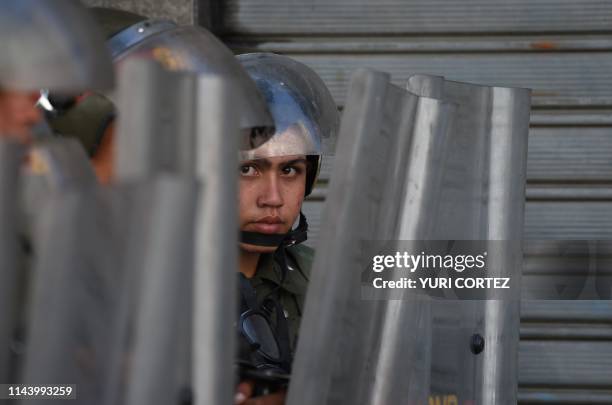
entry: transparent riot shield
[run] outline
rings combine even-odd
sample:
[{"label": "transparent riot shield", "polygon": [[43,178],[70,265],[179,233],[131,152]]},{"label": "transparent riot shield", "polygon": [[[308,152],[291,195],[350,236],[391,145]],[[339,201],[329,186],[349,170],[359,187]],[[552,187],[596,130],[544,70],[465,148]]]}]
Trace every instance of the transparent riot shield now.
[{"label": "transparent riot shield", "polygon": [[[383,162],[389,153],[391,145],[397,138],[397,132],[391,129],[399,123],[398,114],[385,114],[386,110],[392,110],[403,101],[402,90],[391,85],[387,74],[365,71],[360,71],[353,76],[340,128],[333,177],[343,179],[351,176],[355,181],[345,181],[343,190],[333,187],[333,178],[322,223],[332,225],[321,229],[321,238],[311,276],[294,364],[287,402],[292,405],[303,404],[329,404],[333,393],[332,380],[340,368],[346,381],[338,391],[349,394],[348,386],[358,378],[360,370],[348,370],[345,353],[336,354],[339,350],[353,352],[353,347],[359,347],[362,339],[369,337],[367,331],[341,341],[340,337],[353,322],[354,312],[350,310],[350,304],[356,301],[351,297],[358,288],[358,267],[353,254],[341,255],[337,253],[354,251],[359,238],[367,238],[375,227],[375,213],[380,211],[380,195],[386,168],[384,164],[370,165],[359,159],[370,155],[369,161]],[[354,171],[361,165],[373,168],[366,176],[354,176]],[[413,103],[406,99],[406,108],[410,111]],[[383,120],[384,116],[395,118],[394,122]],[[363,199],[354,197],[364,190]],[[362,217],[365,221],[354,221],[355,217]],[[323,269],[334,269],[327,272]]]},{"label": "transparent riot shield", "polygon": [[[188,385],[188,364],[178,364],[187,357],[177,355],[180,341],[181,351],[189,343],[192,292],[185,287],[192,285],[194,225],[187,222],[195,219],[203,185],[195,176],[196,108],[198,93],[198,76],[184,72],[169,72],[153,61],[129,59],[120,65],[118,80],[118,117],[114,166],[117,185],[129,201],[128,205],[135,208],[125,218],[130,224],[122,266],[130,273],[126,280],[127,286],[122,292],[119,313],[113,327],[115,345],[110,375],[111,381],[106,385],[105,403],[112,404],[132,402],[137,403],[155,398],[166,400],[175,399],[180,386]],[[154,204],[156,195],[168,201],[156,214],[146,206]],[[160,392],[163,377],[172,382],[166,393]],[[170,329],[165,324],[170,313],[175,313]],[[166,367],[160,367],[160,360],[168,362]],[[169,306],[164,306],[164,299],[169,299]],[[159,356],[149,355],[159,349]]]},{"label": "transparent riot shield", "polygon": [[93,167],[84,149],[76,140],[62,137],[49,137],[37,141],[28,150],[28,164],[24,166],[20,183],[20,209],[23,221],[22,227],[26,235],[32,235],[32,226],[36,221],[35,217],[40,213],[49,193],[58,192],[68,189],[95,185],[97,181]]},{"label": "transparent riot shield", "polygon": [[236,214],[238,210],[237,179],[233,174],[238,166],[238,137],[233,135],[239,133],[236,106],[237,95],[231,82],[212,78],[201,78],[198,84],[199,96],[196,112],[198,118],[196,127],[198,136],[195,148],[197,152],[196,177],[205,183],[207,193],[199,204],[195,227],[195,262],[193,291],[194,297],[192,322],[193,332],[191,345],[193,354],[192,379],[195,399],[193,403],[198,405],[231,403],[234,397],[235,319],[237,300],[236,294],[235,271],[239,267],[236,246],[238,225]]},{"label": "transparent riot shield", "polygon": [[[426,96],[433,94],[458,105],[457,117],[451,130],[434,235],[434,239],[449,240],[475,240],[488,241],[488,275],[496,277],[510,277],[519,284],[522,267],[522,245],[530,92],[525,89],[491,87],[448,81],[438,77],[415,76],[409,79],[408,89]],[[484,301],[436,302],[433,309],[431,396],[435,400],[447,398],[458,403],[493,404],[515,404],[517,400],[518,357],[520,296],[516,288],[506,294]]]},{"label": "transparent riot shield", "polygon": [[18,299],[17,294],[19,274],[18,215],[17,199],[18,177],[23,155],[23,148],[15,142],[0,138],[0,383],[7,383],[14,382],[13,377],[14,365],[11,358],[13,338],[18,307],[17,303]]},{"label": "transparent riot shield", "polygon": [[[27,287],[31,274],[32,225],[35,221],[34,217],[40,212],[50,192],[67,188],[76,184],[95,183],[95,176],[85,152],[75,141],[62,139],[49,139],[31,146],[26,153],[26,149],[7,141],[2,141],[0,154],[2,162],[1,199],[2,242],[0,243],[3,280],[1,284],[7,290],[0,295],[7,300],[3,305],[2,326],[3,336],[10,331],[14,338],[8,343],[3,340],[2,346],[5,351],[10,347],[12,355],[10,378],[13,382],[17,381],[18,368],[23,341],[24,319],[27,309]],[[12,314],[12,325],[9,329],[7,318],[8,314]],[[1,381],[8,381],[8,376],[4,373]],[[3,372],[7,371],[3,358]]]},{"label": "transparent riot shield", "polygon": [[[111,188],[84,186],[56,194],[36,228],[37,264],[26,359],[21,381],[25,383],[60,383],[77,385],[76,403],[107,404],[184,403],[194,397],[198,403],[230,403],[233,393],[234,277],[236,237],[235,226],[236,183],[227,173],[236,172],[238,130],[233,109],[235,94],[231,83],[218,77],[166,72],[149,62],[129,61],[120,75],[120,121],[118,127],[118,143],[133,160],[119,158],[116,171],[118,180]],[[156,129],[149,121],[159,119],[157,115],[147,115],[142,105],[125,103],[126,94],[145,94],[157,85],[169,91],[166,96],[186,107],[186,113],[163,115],[164,127],[145,136],[143,128]],[[159,111],[160,98],[140,100],[151,113]],[[140,64],[148,80],[136,82],[128,80]],[[203,183],[217,186],[216,192],[203,194]],[[177,150],[191,151],[187,159]]]},{"label": "transparent riot shield", "polygon": [[[209,190],[198,199],[193,218],[194,230],[192,243],[195,247],[189,294],[193,294],[193,301],[189,303],[190,317],[187,328],[192,334],[183,342],[184,352],[174,360],[183,358],[183,385],[192,385],[195,402],[202,404],[231,402],[233,394],[234,325],[235,269],[237,265],[235,222],[237,184],[234,176],[227,175],[236,171],[239,131],[236,116],[235,90],[230,81],[213,76],[167,73],[156,65],[141,61],[127,61],[119,83],[130,83],[131,87],[120,98],[120,111],[129,111],[119,123],[120,134],[117,167],[118,176],[122,181],[129,182],[157,173],[172,172],[195,179]],[[146,403],[161,396],[163,374],[158,374],[159,379],[149,378],[137,403]],[[165,83],[161,88],[167,91],[163,97],[149,97],[152,89],[151,83]],[[134,83],[143,83],[137,87],[142,93],[134,91]],[[148,356],[151,350],[142,352],[143,359]]]},{"label": "transparent riot shield", "polygon": [[31,277],[32,281],[30,311],[28,318],[26,352],[20,382],[26,384],[74,384],[75,393],[78,403],[99,403],[103,390],[102,380],[108,366],[110,347],[110,326],[115,315],[122,281],[122,271],[119,258],[121,242],[114,235],[123,233],[113,230],[113,224],[121,225],[123,221],[113,220],[116,204],[111,193],[96,188],[55,193],[50,196],[35,226],[33,245],[36,256]]},{"label": "transparent riot shield", "polygon": [[192,293],[193,249],[194,218],[200,195],[200,188],[193,179],[167,175],[159,175],[136,186],[125,187],[135,199],[134,209],[143,209],[149,204],[148,212],[131,222],[124,265],[129,278],[125,280],[126,286],[120,299],[119,313],[113,328],[113,342],[112,361],[106,386],[107,391],[106,403],[142,404],[147,403],[179,403],[189,386],[187,357],[183,354],[189,340]]},{"label": "transparent riot shield", "polygon": [[[133,186],[118,186],[111,188],[83,187],[54,195],[37,225],[35,246],[36,252],[35,278],[26,357],[22,382],[30,384],[74,384],[76,403],[99,404],[105,402],[111,387],[137,401],[143,380],[148,381],[152,373],[165,373],[165,398],[174,400],[179,395],[177,385],[169,376],[176,376],[177,359],[172,356],[181,346],[176,343],[182,336],[183,324],[188,321],[189,279],[191,273],[192,225],[198,189],[192,180],[162,176],[153,180]],[[163,367],[143,363],[142,350],[155,349],[146,356],[151,362],[165,361]]]},{"label": "transparent riot shield", "polygon": [[51,189],[63,189],[83,185],[90,185],[95,184],[96,180],[95,173],[86,152],[80,143],[74,139],[62,137],[54,137],[40,140],[33,144],[30,151],[30,165],[31,169],[29,174],[45,176],[48,183]]},{"label": "transparent riot shield", "polygon": [[[418,171],[433,181],[441,176],[431,169],[431,159],[437,160],[443,148],[446,124],[441,115],[448,117],[452,112],[452,105],[437,100],[420,98],[390,84],[388,74],[363,71],[355,74],[351,83],[348,101],[343,116],[330,191],[322,223],[329,224],[322,231],[311,279],[289,394],[289,404],[332,403],[367,403],[366,398],[380,396],[386,388],[372,385],[377,359],[385,357],[384,353],[372,354],[379,345],[386,312],[391,310],[384,301],[365,301],[361,299],[359,281],[361,270],[368,266],[358,252],[361,241],[395,240],[400,229],[401,210],[404,204],[420,206],[415,200],[405,204],[404,193],[413,194]],[[407,157],[412,155],[422,157],[422,161],[413,160],[414,179],[409,176]],[[415,128],[427,129],[423,136],[415,137]]]},{"label": "transparent riot shield", "polygon": [[118,112],[126,112],[118,119],[115,162],[116,176],[122,183],[147,178],[156,173],[194,174],[195,165],[195,127],[194,116],[196,105],[194,101],[197,93],[196,74],[169,72],[156,63],[142,60],[129,60],[121,65],[121,75],[118,79],[119,83]]},{"label": "transparent riot shield", "polygon": [[[406,93],[389,91],[388,79],[384,74],[360,72],[351,82],[324,219],[307,300],[289,395],[289,404],[331,403],[336,404],[352,403],[377,404],[395,403],[418,404],[441,400],[436,394],[447,395],[440,403],[516,403],[516,345],[518,337],[518,313],[512,308],[519,300],[507,302],[492,301],[448,303],[406,293],[384,296],[378,301],[368,301],[359,295],[359,272],[366,267],[359,240],[370,241],[366,248],[377,251],[371,240],[441,240],[464,239],[509,241],[503,250],[492,244],[489,248],[498,275],[520,273],[520,250],[529,96],[526,90],[474,87],[482,90],[482,96],[446,97],[443,78],[431,78],[426,82],[411,82],[415,90],[444,100],[425,99]],[[485,353],[476,358],[482,338]],[[515,383],[501,385],[501,378],[511,378]],[[508,368],[502,373],[501,362],[506,362]],[[489,366],[479,367],[480,358]]]},{"label": "transparent riot shield", "polygon": [[[361,403],[376,404],[401,403],[408,404],[427,404],[429,394],[431,359],[431,300],[429,296],[411,291],[401,291],[385,294],[383,301],[378,303],[382,308],[378,319],[361,321],[379,323],[376,344],[372,346],[368,362],[369,366],[359,385],[365,388],[358,399]],[[437,99],[418,97],[418,106],[412,118],[413,126],[409,137],[410,145],[398,159],[404,172],[404,186],[401,194],[395,197],[402,201],[394,222],[387,225],[393,232],[393,239],[404,242],[395,243],[394,250],[408,249],[414,251],[422,240],[431,240],[440,199],[441,184],[450,133],[457,105]]]}]

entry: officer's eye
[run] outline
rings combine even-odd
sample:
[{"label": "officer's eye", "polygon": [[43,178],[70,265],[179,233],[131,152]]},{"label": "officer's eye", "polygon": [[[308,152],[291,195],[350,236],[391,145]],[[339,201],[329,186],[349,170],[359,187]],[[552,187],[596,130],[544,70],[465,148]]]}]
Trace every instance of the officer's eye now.
[{"label": "officer's eye", "polygon": [[257,170],[256,169],[253,165],[247,164],[240,166],[240,174],[243,176],[253,176],[257,174]]},{"label": "officer's eye", "polygon": [[293,166],[286,166],[282,168],[282,174],[286,176],[293,177],[301,173],[301,169],[297,167]]}]

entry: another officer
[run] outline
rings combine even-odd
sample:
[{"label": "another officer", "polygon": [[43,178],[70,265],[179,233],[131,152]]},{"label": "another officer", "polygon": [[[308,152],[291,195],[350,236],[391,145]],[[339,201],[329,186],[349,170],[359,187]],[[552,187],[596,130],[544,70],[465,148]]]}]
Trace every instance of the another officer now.
[{"label": "another officer", "polygon": [[[243,380],[237,389],[236,404],[251,404],[248,398],[266,391],[266,381],[276,379],[280,386],[287,383],[296,344],[314,250],[300,243],[306,240],[307,223],[301,209],[304,198],[312,192],[321,164],[321,156],[333,151],[339,119],[336,105],[330,93],[319,76],[306,66],[288,57],[267,53],[254,53],[237,56],[240,61],[254,80],[267,102],[276,126],[276,133],[268,142],[253,150],[241,152],[239,207],[239,221],[241,236],[239,260],[241,304],[238,326],[240,334],[240,360]],[[283,404],[285,395],[282,389],[277,392],[259,397],[257,403]]]}]

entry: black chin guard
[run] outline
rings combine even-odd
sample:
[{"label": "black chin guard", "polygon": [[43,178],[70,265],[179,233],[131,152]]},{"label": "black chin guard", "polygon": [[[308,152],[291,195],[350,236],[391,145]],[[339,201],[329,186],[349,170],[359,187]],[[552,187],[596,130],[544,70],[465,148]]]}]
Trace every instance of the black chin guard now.
[{"label": "black chin guard", "polygon": [[272,247],[278,247],[280,246],[287,247],[304,242],[307,238],[308,224],[304,215],[300,210],[300,217],[298,225],[296,229],[292,230],[285,234],[267,234],[255,232],[241,231],[241,242],[252,245]]}]

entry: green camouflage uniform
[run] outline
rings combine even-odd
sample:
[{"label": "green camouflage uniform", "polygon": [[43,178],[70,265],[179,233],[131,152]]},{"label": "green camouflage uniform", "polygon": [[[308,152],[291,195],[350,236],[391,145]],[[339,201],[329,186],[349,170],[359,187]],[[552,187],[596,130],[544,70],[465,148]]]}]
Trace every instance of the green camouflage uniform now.
[{"label": "green camouflage uniform", "polygon": [[304,306],[304,302],[314,255],[314,250],[304,245],[295,245],[286,249],[288,263],[288,270],[284,280],[281,285],[281,274],[279,265],[274,260],[272,254],[262,254],[259,260],[256,273],[250,280],[251,284],[256,291],[257,298],[259,303],[280,284],[280,303],[284,310],[288,323],[289,335],[292,353],[295,353],[299,328]]}]

